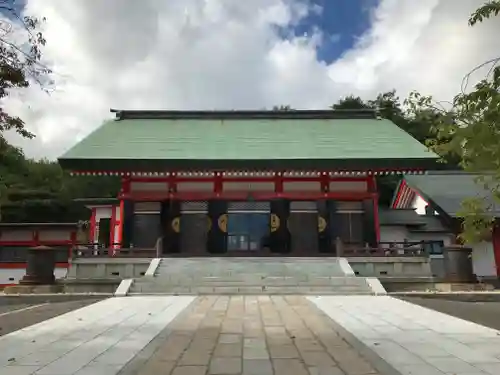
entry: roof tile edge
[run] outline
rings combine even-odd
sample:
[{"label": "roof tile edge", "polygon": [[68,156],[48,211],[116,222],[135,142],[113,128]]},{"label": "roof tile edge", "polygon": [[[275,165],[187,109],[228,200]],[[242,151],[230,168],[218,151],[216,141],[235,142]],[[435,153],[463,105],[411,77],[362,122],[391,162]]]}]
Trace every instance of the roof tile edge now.
[{"label": "roof tile edge", "polygon": [[125,110],[111,109],[110,111],[116,114],[116,120],[137,119],[168,119],[173,120],[196,119],[214,120],[227,119],[245,120],[246,119],[343,119],[365,119],[378,120],[377,110],[368,110],[364,109],[356,110],[292,110],[288,111],[260,110],[209,111],[192,111],[162,110]]}]

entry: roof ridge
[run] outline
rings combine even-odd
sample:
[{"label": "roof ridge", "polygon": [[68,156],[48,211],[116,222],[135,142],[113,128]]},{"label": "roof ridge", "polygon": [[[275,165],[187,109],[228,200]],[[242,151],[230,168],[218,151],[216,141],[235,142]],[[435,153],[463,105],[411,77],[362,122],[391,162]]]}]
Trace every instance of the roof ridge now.
[{"label": "roof ridge", "polygon": [[286,111],[274,110],[127,110],[111,109],[110,111],[116,114],[116,120],[135,119],[172,119],[176,120],[187,119],[215,119],[219,120],[226,119],[374,119],[378,119],[376,110],[368,109],[346,110],[290,110]]},{"label": "roof ridge", "polygon": [[471,172],[460,170],[432,170],[426,172],[426,175],[430,175],[435,176],[444,175],[449,176],[451,175],[462,176],[489,175],[494,173],[492,172]]}]

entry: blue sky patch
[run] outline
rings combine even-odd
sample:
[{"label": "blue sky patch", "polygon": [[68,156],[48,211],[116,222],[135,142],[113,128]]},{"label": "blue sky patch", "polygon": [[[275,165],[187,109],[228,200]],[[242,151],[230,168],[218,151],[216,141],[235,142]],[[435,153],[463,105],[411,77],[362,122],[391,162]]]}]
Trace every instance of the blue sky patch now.
[{"label": "blue sky patch", "polygon": [[324,35],[323,43],[319,47],[317,53],[320,60],[330,63],[338,58],[346,51],[352,48],[356,42],[357,38],[363,34],[370,26],[371,11],[379,4],[380,0],[307,0],[311,4],[316,5],[322,8],[322,12],[320,14],[313,12],[292,29],[287,32],[297,36],[308,34],[312,34],[313,30],[316,28],[322,31]]}]

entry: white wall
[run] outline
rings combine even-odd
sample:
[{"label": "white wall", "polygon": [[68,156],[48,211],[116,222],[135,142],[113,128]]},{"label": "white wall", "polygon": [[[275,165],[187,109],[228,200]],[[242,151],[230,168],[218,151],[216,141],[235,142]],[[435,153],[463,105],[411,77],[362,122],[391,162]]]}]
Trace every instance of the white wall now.
[{"label": "white wall", "polygon": [[[408,231],[406,227],[402,226],[381,226],[380,230],[381,242],[403,242],[405,239],[411,242],[422,241],[443,241],[445,246],[450,246],[453,242],[453,235],[444,233],[413,233]],[[473,268],[473,272],[480,277],[489,277],[496,276],[496,266],[493,246],[491,242],[485,242],[473,246],[472,256]]]},{"label": "white wall", "polygon": [[[13,284],[17,284],[23,277],[26,273],[26,268],[16,268],[10,269],[4,268],[0,268],[0,285]],[[67,272],[67,268],[56,268],[54,272],[56,279],[65,277]]]},{"label": "white wall", "polygon": [[474,273],[478,276],[486,277],[497,276],[493,245],[491,242],[483,242],[473,246],[472,256],[473,268]]}]

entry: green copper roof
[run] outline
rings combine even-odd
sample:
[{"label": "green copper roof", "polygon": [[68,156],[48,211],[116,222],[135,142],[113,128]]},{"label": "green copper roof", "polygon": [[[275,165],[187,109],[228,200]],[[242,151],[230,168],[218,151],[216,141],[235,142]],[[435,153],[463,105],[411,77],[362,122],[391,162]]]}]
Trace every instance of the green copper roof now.
[{"label": "green copper roof", "polygon": [[[90,161],[101,161],[111,167],[111,162],[121,170],[128,163],[143,162],[142,167],[146,168],[148,160],[157,166],[160,160],[171,166],[184,163],[195,168],[194,161],[231,162],[238,164],[243,161],[272,166],[273,162],[295,161],[302,165],[306,161],[353,161],[351,168],[359,161],[391,160],[390,167],[418,167],[423,162],[436,160],[436,155],[390,121],[378,119],[371,113],[326,111],[256,112],[132,112],[118,112],[117,120],[108,121],[68,151],[60,160],[63,167],[72,168],[88,166],[97,170],[98,164]],[[405,165],[398,165],[397,160],[407,160]]]},{"label": "green copper roof", "polygon": [[439,172],[431,172],[425,175],[419,175],[405,176],[404,179],[410,187],[417,191],[425,200],[432,202],[441,210],[451,217],[458,217],[462,209],[462,202],[467,199],[474,198],[482,200],[489,213],[496,217],[500,217],[500,204],[496,202],[490,191],[484,189],[483,183],[475,181],[482,175],[457,171]]}]

